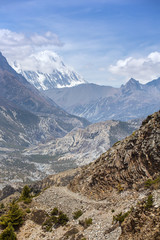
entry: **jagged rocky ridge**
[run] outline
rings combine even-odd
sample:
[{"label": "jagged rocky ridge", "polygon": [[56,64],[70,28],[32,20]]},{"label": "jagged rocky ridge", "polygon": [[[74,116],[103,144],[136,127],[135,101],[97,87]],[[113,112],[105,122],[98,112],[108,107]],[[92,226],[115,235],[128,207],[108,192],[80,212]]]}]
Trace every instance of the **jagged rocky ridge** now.
[{"label": "jagged rocky ridge", "polygon": [[[143,240],[145,235],[145,240],[151,240],[149,239],[158,240],[160,239],[160,207],[156,206],[152,206],[146,210],[145,205],[145,201],[140,201],[136,208],[132,210],[127,219],[121,224],[122,232],[120,238],[119,236],[119,240],[133,240],[131,239],[138,240]],[[156,192],[159,194],[159,191]]]},{"label": "jagged rocky ridge", "polygon": [[135,131],[133,134],[122,141],[117,143],[105,153],[100,156],[95,162],[91,163],[87,166],[83,167],[80,173],[71,181],[70,185],[70,189],[96,199],[102,199],[107,197],[108,193],[114,189],[136,189],[145,179],[154,177],[157,174],[159,174],[160,168],[160,110],[152,115],[148,116],[147,119],[142,122],[142,125],[139,130]]},{"label": "jagged rocky ridge", "polygon": [[159,110],[160,100],[160,78],[159,78],[146,84],[142,84],[134,79],[130,79],[126,84],[121,86],[120,88],[116,88],[108,86],[101,86],[94,84],[82,84],[78,86],[70,88],[56,89],[52,89],[45,91],[45,94],[55,101],[59,105],[68,112],[85,118],[92,122],[96,122],[108,120],[116,120],[127,121],[131,119],[140,118],[144,118],[148,115],[154,112]]}]

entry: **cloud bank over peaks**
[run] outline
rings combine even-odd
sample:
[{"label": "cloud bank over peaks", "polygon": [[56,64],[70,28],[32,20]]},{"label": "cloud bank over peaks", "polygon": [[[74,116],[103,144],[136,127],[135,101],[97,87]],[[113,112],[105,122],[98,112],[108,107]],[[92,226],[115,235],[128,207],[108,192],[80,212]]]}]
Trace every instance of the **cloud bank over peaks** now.
[{"label": "cloud bank over peaks", "polygon": [[0,29],[0,51],[7,57],[9,61],[13,61],[15,59],[20,60],[18,59],[23,59],[27,57],[40,49],[46,48],[61,47],[63,46],[63,44],[60,40],[57,35],[51,32],[47,32],[42,35],[35,33],[29,36],[25,35],[26,34],[14,32],[7,29]]},{"label": "cloud bank over peaks", "polygon": [[32,71],[41,72],[45,73],[50,74],[55,70],[62,72],[64,71],[64,68],[66,72],[68,68],[69,70],[68,66],[66,67],[63,62],[61,58],[55,52],[47,50],[32,54],[28,57],[20,61],[15,61],[11,63],[11,64],[16,71],[19,72],[22,68],[24,72],[25,71]]},{"label": "cloud bank over peaks", "polygon": [[127,80],[133,77],[134,78],[140,80],[141,83],[145,83],[152,80],[157,78],[160,77],[160,52],[151,52],[147,57],[143,58],[137,58],[129,57],[123,60],[118,60],[116,64],[114,65],[110,65],[108,69],[111,73],[118,76],[122,76],[126,78],[126,80]]}]

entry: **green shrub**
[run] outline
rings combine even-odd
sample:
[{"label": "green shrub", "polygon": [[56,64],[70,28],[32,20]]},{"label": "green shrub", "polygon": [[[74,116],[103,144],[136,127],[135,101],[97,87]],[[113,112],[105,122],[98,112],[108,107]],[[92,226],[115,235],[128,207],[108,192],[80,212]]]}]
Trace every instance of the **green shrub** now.
[{"label": "green shrub", "polygon": [[57,224],[58,218],[57,216],[52,216],[50,217],[53,223],[56,224]]},{"label": "green shrub", "polygon": [[58,225],[62,225],[62,226],[66,225],[66,224],[69,220],[67,216],[67,215],[62,212],[59,212],[59,216],[57,218],[57,223]]},{"label": "green shrub", "polygon": [[46,231],[51,231],[53,226],[57,228],[57,227],[66,225],[69,220],[69,219],[66,214],[65,215],[62,211],[58,211],[57,207],[56,209],[55,207],[52,211],[50,216],[48,216],[48,217],[44,223],[43,224],[43,229]]},{"label": "green shrub", "polygon": [[26,210],[26,213],[31,213],[31,211],[28,207]]},{"label": "green shrub", "polygon": [[4,227],[7,227],[10,222],[13,226],[18,228],[18,227],[22,225],[23,221],[24,214],[22,210],[19,208],[18,204],[13,201],[10,205],[8,213],[1,216],[0,219],[0,225]]},{"label": "green shrub", "polygon": [[85,228],[89,227],[92,223],[92,218],[87,218],[84,220],[79,221],[79,224],[83,226]]},{"label": "green shrub", "polygon": [[55,216],[58,215],[58,211],[59,213],[58,208],[55,207],[51,212],[51,216]]},{"label": "green shrub", "polygon": [[130,213],[130,211],[127,212],[123,214],[122,213],[122,212],[118,214],[115,216],[113,216],[113,222],[117,222],[115,223],[119,222],[120,225]]},{"label": "green shrub", "polygon": [[150,188],[151,184],[152,186],[153,180],[151,179],[149,179],[145,181],[145,186],[146,188]]},{"label": "green shrub", "polygon": [[77,219],[84,213],[80,210],[77,211],[73,213],[73,218],[76,219]]},{"label": "green shrub", "polygon": [[29,187],[27,186],[29,185],[25,185],[23,188],[21,195],[19,200],[23,200],[25,204],[27,204],[31,203],[32,199],[32,196],[30,194],[31,191]]},{"label": "green shrub", "polygon": [[92,224],[92,218],[87,218],[89,219],[85,219],[85,224],[88,226]]},{"label": "green shrub", "polygon": [[4,203],[1,203],[0,208],[0,209],[4,209],[5,208]]},{"label": "green shrub", "polygon": [[16,240],[17,239],[16,235],[14,231],[14,229],[11,223],[9,223],[7,227],[5,229],[0,235],[0,240]]},{"label": "green shrub", "polygon": [[153,196],[151,195],[149,195],[146,202],[145,207],[145,209],[148,209],[152,207],[153,205]]},{"label": "green shrub", "polygon": [[44,222],[42,227],[43,227],[44,230],[48,232],[52,230],[53,224],[52,219],[51,218],[47,218],[45,222]]},{"label": "green shrub", "polygon": [[157,185],[160,186],[160,176],[157,177],[157,178],[153,180],[151,179],[147,179],[144,183],[144,184],[146,188],[150,188],[151,186],[156,187]]}]

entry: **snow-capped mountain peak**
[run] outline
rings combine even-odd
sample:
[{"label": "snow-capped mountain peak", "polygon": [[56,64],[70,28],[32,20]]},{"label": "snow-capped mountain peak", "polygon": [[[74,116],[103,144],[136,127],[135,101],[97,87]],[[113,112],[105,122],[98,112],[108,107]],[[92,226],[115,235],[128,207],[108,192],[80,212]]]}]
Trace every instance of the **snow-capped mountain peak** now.
[{"label": "snow-capped mountain peak", "polygon": [[38,53],[30,55],[26,60],[25,58],[22,62],[15,61],[11,64],[14,69],[15,70],[22,75],[39,90],[47,90],[53,88],[57,88],[70,87],[75,86],[79,84],[86,83],[86,81],[70,67],[66,66],[60,57],[55,52],[49,51],[43,51]]}]

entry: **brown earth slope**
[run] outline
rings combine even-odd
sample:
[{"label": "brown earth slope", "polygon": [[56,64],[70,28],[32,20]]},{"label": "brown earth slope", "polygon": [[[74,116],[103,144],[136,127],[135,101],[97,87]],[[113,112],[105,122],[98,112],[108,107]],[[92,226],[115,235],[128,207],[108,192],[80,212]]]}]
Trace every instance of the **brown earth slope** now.
[{"label": "brown earth slope", "polygon": [[69,187],[72,191],[79,192],[92,198],[97,199],[101,199],[106,198],[110,191],[116,188],[120,191],[133,188],[138,189],[145,179],[151,178],[158,174],[160,170],[160,110],[152,115],[148,116],[147,119],[142,122],[142,125],[139,130],[135,131],[133,134],[122,141],[117,143],[105,153],[100,156],[96,161],[82,168],[80,172],[70,183]]}]

